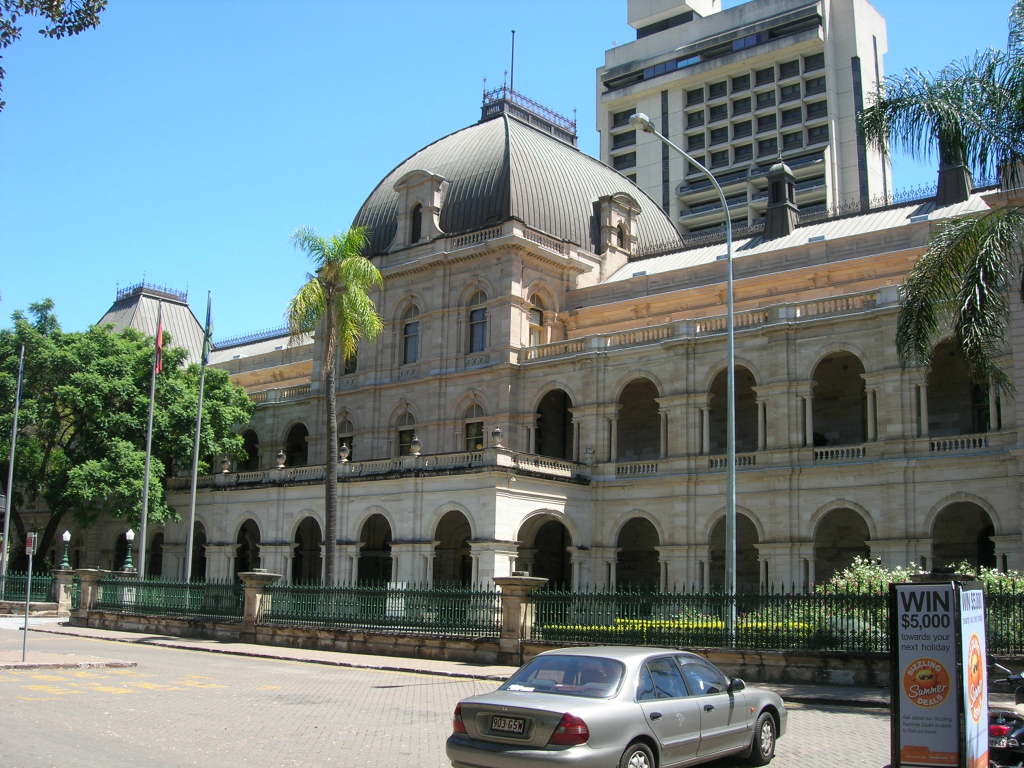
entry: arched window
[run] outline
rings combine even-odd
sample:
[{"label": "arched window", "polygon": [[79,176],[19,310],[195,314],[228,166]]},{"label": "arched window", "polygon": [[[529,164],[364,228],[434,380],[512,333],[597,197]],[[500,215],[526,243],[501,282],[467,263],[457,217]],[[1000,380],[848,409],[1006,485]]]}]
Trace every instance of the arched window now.
[{"label": "arched window", "polygon": [[413,454],[412,445],[415,436],[415,428],[416,420],[412,414],[407,411],[397,420],[398,456],[405,456]]},{"label": "arched window", "polygon": [[355,461],[354,440],[354,426],[350,420],[346,419],[339,423],[338,428],[338,441],[340,450],[342,445],[346,445],[349,451],[347,458],[348,461]]},{"label": "arched window", "polygon": [[402,364],[408,364],[417,362],[419,358],[419,334],[418,309],[414,306],[410,306],[403,315],[402,320],[403,351],[402,356]]},{"label": "arched window", "polygon": [[529,311],[529,342],[530,346],[536,346],[544,343],[544,306],[542,301],[539,296],[534,295],[530,301],[531,307]]},{"label": "arched window", "polygon": [[626,238],[624,228],[621,222],[616,228],[616,245],[620,248],[625,248]]},{"label": "arched window", "polygon": [[255,431],[250,429],[243,432],[243,446],[246,457],[244,460],[239,461],[237,467],[238,471],[254,471],[259,469],[259,438]]},{"label": "arched window", "polygon": [[411,214],[410,243],[417,243],[421,239],[422,233],[422,205],[418,203],[413,208]]},{"label": "arched window", "polygon": [[308,464],[308,431],[304,424],[299,423],[295,425],[290,429],[286,438],[284,451],[286,456],[286,465],[290,467],[297,466],[304,466]]},{"label": "arched window", "polygon": [[484,413],[482,408],[479,404],[474,403],[466,411],[464,415],[465,423],[464,427],[465,447],[465,451],[479,451],[484,449],[484,424],[482,420]]},{"label": "arched window", "polygon": [[467,352],[471,353],[483,351],[486,347],[487,327],[487,311],[485,305],[487,298],[483,292],[477,291],[471,298],[469,302],[470,309],[468,319],[468,341]]}]

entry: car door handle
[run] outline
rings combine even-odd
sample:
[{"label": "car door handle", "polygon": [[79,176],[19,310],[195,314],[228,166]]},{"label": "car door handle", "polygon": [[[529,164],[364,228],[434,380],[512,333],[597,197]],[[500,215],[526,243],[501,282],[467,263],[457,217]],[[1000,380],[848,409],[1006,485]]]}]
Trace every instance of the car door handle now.
[{"label": "car door handle", "polygon": [[654,720],[661,719],[662,717],[662,713],[658,712],[654,712],[650,713],[650,719]]},{"label": "car door handle", "polygon": [[704,710],[706,711],[710,711],[714,710],[714,705],[712,704],[705,704],[704,706]]}]

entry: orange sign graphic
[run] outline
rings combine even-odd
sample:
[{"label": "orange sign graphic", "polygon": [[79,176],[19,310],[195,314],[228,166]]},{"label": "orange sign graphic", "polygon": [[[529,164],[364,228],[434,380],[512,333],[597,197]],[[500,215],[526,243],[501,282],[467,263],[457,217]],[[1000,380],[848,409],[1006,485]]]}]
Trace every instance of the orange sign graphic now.
[{"label": "orange sign graphic", "polygon": [[911,662],[905,669],[902,680],[904,692],[911,702],[919,707],[928,708],[934,707],[942,703],[949,695],[951,690],[949,673],[939,661],[931,658],[919,658]]},{"label": "orange sign graphic", "polygon": [[971,718],[976,723],[980,722],[982,714],[982,703],[985,681],[985,666],[981,651],[980,639],[977,634],[972,634],[968,646],[967,686],[968,704]]}]

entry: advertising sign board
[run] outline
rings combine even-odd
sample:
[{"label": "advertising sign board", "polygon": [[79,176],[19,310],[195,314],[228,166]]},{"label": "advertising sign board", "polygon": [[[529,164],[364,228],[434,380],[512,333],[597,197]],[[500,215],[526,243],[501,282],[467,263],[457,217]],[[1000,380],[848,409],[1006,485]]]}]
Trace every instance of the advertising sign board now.
[{"label": "advertising sign board", "polygon": [[985,768],[988,764],[988,719],[984,599],[980,589],[964,588],[958,582],[893,584],[890,588],[890,630],[893,691],[892,762],[894,768]]},{"label": "advertising sign board", "polygon": [[964,703],[963,722],[965,761],[966,768],[988,768],[988,711],[984,593],[979,589],[965,589],[960,591],[960,624],[962,663],[962,699]]},{"label": "advertising sign board", "polygon": [[952,584],[938,585],[896,584],[896,621],[899,683],[894,693],[899,696],[899,764],[907,766],[927,766],[955,768],[959,765],[959,730],[957,721],[956,662],[954,619],[954,592]]},{"label": "advertising sign board", "polygon": [[30,531],[26,533],[25,548],[25,554],[30,556],[35,554],[37,543],[37,533],[34,531]]}]

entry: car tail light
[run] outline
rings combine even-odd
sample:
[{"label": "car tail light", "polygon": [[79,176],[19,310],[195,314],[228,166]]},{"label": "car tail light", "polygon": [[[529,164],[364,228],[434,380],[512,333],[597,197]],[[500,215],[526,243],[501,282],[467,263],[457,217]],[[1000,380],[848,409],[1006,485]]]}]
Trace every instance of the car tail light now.
[{"label": "car tail light", "polygon": [[569,746],[583,744],[589,740],[589,730],[584,720],[569,713],[564,713],[548,742],[550,745]]},{"label": "car tail light", "polygon": [[457,704],[453,715],[452,722],[453,733],[465,734],[467,732],[463,720],[462,715],[461,704]]},{"label": "car tail light", "polygon": [[994,724],[989,726],[989,735],[993,737],[998,737],[1007,736],[1010,732],[1011,728],[1007,725]]}]

